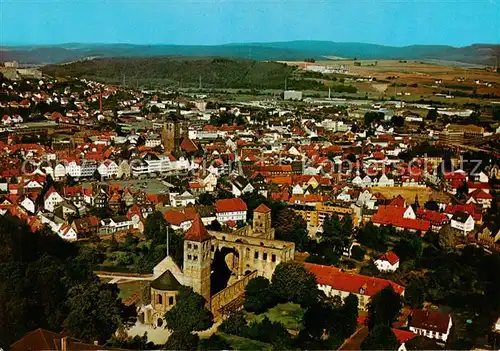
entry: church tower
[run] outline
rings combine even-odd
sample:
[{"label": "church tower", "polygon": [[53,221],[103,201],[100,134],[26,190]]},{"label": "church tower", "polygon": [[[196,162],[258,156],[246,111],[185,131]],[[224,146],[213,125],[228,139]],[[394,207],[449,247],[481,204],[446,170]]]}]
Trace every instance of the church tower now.
[{"label": "church tower", "polygon": [[270,239],[274,239],[274,232],[271,226],[271,210],[265,204],[261,204],[254,210],[253,223],[253,233],[265,238]]},{"label": "church tower", "polygon": [[191,226],[185,234],[184,247],[184,252],[183,269],[184,275],[188,280],[193,290],[205,298],[208,303],[210,299],[211,254],[211,237],[201,220],[199,214],[196,215]]}]

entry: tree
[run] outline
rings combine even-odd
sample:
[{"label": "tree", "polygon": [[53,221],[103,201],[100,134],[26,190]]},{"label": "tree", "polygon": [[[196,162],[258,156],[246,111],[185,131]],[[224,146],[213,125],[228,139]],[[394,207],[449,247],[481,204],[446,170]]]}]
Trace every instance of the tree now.
[{"label": "tree", "polygon": [[337,255],[341,256],[344,252],[345,248],[349,246],[351,234],[352,234],[352,221],[350,216],[346,216],[342,222],[337,215],[329,216],[324,219],[323,228],[323,232],[319,235],[322,242],[326,244],[330,248],[334,250]]},{"label": "tree", "polygon": [[145,226],[144,231],[144,235],[146,239],[151,240],[154,244],[161,243],[166,243],[166,233],[168,224],[161,212],[155,211],[147,217]]},{"label": "tree", "polygon": [[404,125],[405,120],[403,116],[399,116],[395,115],[391,118],[391,124],[396,127],[403,127]]},{"label": "tree", "polygon": [[177,304],[165,314],[165,319],[168,328],[174,331],[192,332],[193,331],[202,331],[208,329],[213,323],[213,318],[212,314],[205,306],[205,299],[190,287],[182,286],[179,290],[177,297]]},{"label": "tree", "polygon": [[402,306],[402,299],[400,295],[393,290],[392,286],[388,286],[373,296],[368,306],[368,311],[369,317],[368,322],[368,326],[371,330],[377,325],[384,325],[391,326],[394,321],[396,320],[400,313]]},{"label": "tree", "polygon": [[277,222],[276,227],[276,238],[279,240],[290,241],[294,242],[298,251],[304,251],[308,240],[308,236],[307,225],[303,218],[298,215],[292,210],[287,208],[280,212]]},{"label": "tree", "polygon": [[370,112],[366,112],[364,116],[364,122],[365,126],[369,126],[374,122],[379,122],[384,120],[384,113],[380,112],[368,111]]},{"label": "tree", "polygon": [[361,350],[396,350],[400,346],[390,326],[384,325],[377,325],[371,330],[368,335],[361,344]]},{"label": "tree", "polygon": [[190,332],[186,330],[175,330],[169,337],[164,347],[168,350],[197,350],[199,343],[199,336]]},{"label": "tree", "polygon": [[[304,314],[303,319],[303,334],[306,334],[308,339],[318,341],[322,339],[325,334],[329,332],[330,329],[335,329],[333,326],[334,322],[336,325],[340,324],[340,318],[332,318],[332,314],[334,313],[334,310],[330,304],[325,303],[321,301],[318,301],[307,308]],[[338,330],[342,327],[339,325]]]},{"label": "tree", "polygon": [[438,246],[443,250],[449,252],[454,250],[456,246],[456,239],[455,234],[453,228],[452,229],[450,225],[446,225],[441,228],[441,229],[439,233],[438,240]]},{"label": "tree", "polygon": [[302,265],[294,262],[285,262],[278,265],[275,270],[272,277],[272,290],[277,298],[281,301],[289,302],[289,301],[297,303],[303,306],[308,306],[317,301],[318,295],[317,283],[315,276]]},{"label": "tree", "polygon": [[135,322],[135,317],[127,317],[126,310],[118,295],[118,287],[114,284],[105,284],[107,283],[95,284],[90,283],[77,285],[70,290],[68,302],[69,314],[64,322],[64,326],[68,334],[76,338],[91,342],[96,340],[103,343],[110,338],[125,318],[130,318],[126,322],[131,323]]},{"label": "tree", "polygon": [[427,115],[426,119],[435,122],[437,120],[438,116],[438,112],[436,108],[429,110]]},{"label": "tree", "polygon": [[367,252],[360,247],[362,246],[356,245],[351,249],[351,257],[355,259],[355,260],[362,261],[364,260],[364,257],[366,253]]},{"label": "tree", "polygon": [[252,312],[259,314],[264,312],[271,307],[275,300],[272,289],[270,288],[270,284],[269,280],[263,277],[257,277],[250,280],[247,285],[245,289],[245,300],[244,307],[247,311]]},{"label": "tree", "polygon": [[433,200],[428,200],[424,205],[425,209],[427,209],[433,211],[439,211],[439,206],[437,202]]},{"label": "tree", "polygon": [[232,345],[219,335],[215,334],[213,334],[207,339],[200,339],[200,345],[199,343],[200,350],[204,351],[207,350],[207,351],[212,350],[233,350]]},{"label": "tree", "polygon": [[417,309],[422,307],[426,297],[426,294],[423,283],[417,279],[412,279],[405,289],[405,294],[404,298],[406,303],[412,307]]},{"label": "tree", "polygon": [[343,338],[346,338],[353,334],[356,329],[357,325],[358,315],[358,304],[359,302],[357,296],[353,294],[349,294],[344,300],[344,304],[341,309],[342,318],[343,324],[343,330],[342,334]]},{"label": "tree", "polygon": [[206,192],[201,194],[200,195],[198,198],[198,203],[205,206],[212,205],[215,203],[215,197],[211,194]]},{"label": "tree", "polygon": [[223,320],[223,321],[219,327],[219,330],[224,333],[240,336],[243,336],[243,334],[247,325],[246,321],[245,316],[240,310],[236,312],[232,312],[227,319]]},{"label": "tree", "polygon": [[358,241],[362,244],[377,251],[383,252],[387,251],[388,240],[388,236],[394,232],[394,229],[391,227],[384,227],[386,226],[379,227],[375,226],[371,221],[368,224],[358,230],[357,237]]},{"label": "tree", "polygon": [[423,246],[422,239],[414,234],[408,233],[405,237],[401,238],[399,242],[396,245],[393,250],[398,256],[402,261],[413,259],[418,259],[422,256],[423,250]]}]

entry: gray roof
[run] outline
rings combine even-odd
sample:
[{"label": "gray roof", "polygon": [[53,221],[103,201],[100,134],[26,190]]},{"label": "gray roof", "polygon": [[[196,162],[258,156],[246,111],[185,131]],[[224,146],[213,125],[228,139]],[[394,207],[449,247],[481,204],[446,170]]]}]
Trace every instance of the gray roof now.
[{"label": "gray roof", "polygon": [[168,270],[163,273],[163,274],[153,281],[151,283],[151,287],[158,290],[175,291],[179,289],[181,285],[178,281],[169,270]]}]

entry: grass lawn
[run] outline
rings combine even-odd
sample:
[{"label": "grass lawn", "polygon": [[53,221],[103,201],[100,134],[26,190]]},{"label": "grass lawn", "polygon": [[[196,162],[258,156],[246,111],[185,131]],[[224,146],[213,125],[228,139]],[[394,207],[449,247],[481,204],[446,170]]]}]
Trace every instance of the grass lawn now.
[{"label": "grass lawn", "polygon": [[272,348],[270,344],[269,344],[254,340],[238,336],[223,333],[219,335],[230,343],[233,349],[242,351],[249,350],[247,351],[256,350],[271,350]]},{"label": "grass lawn", "polygon": [[279,322],[283,324],[287,329],[295,330],[299,330],[302,324],[303,314],[304,316],[304,310],[298,304],[290,303],[283,304],[279,304],[276,306],[261,314],[257,315],[249,312],[246,316],[248,322],[258,321],[259,323],[266,315],[272,322]]},{"label": "grass lawn", "polygon": [[118,285],[119,291],[119,296],[122,300],[126,300],[136,293],[139,292],[141,282],[139,281],[136,281],[127,283],[119,284]]}]

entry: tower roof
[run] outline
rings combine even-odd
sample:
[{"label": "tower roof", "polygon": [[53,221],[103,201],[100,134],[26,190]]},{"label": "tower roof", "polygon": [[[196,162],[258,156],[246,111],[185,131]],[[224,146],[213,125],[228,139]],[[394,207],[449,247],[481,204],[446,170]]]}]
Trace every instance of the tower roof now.
[{"label": "tower roof", "polygon": [[160,276],[153,281],[151,283],[151,288],[153,288],[159,290],[175,291],[179,289],[181,285],[172,273],[168,270],[167,270]]},{"label": "tower roof", "polygon": [[193,221],[191,226],[185,233],[185,239],[187,240],[201,242],[211,239],[209,238],[211,237],[203,223],[199,214],[196,214]]},{"label": "tower roof", "polygon": [[262,204],[259,205],[254,211],[254,212],[261,213],[267,213],[271,212],[271,209],[266,206],[266,205],[262,203]]}]

